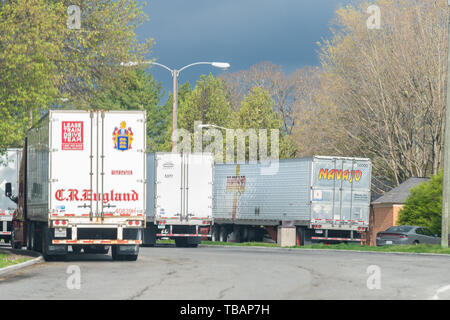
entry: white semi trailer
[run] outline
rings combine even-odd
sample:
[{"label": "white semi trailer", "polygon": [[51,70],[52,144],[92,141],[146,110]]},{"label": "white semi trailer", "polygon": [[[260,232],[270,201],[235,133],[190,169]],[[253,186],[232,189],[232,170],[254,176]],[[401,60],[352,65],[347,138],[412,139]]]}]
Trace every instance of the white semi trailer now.
[{"label": "white semi trailer", "polygon": [[0,196],[0,239],[3,239],[7,244],[11,238],[13,213],[17,206],[16,203],[17,199],[15,198],[12,200],[4,194],[6,183],[10,181],[13,194],[17,194],[19,177],[19,166],[21,158],[21,149],[11,148],[12,149],[7,149],[4,155],[0,157],[0,189],[4,190]]},{"label": "white semi trailer", "polygon": [[167,238],[175,240],[176,246],[183,247],[189,246],[194,247],[200,243],[202,237],[209,237],[208,231],[212,221],[213,172],[214,162],[212,154],[206,153],[153,153],[147,155],[147,183],[148,187],[147,208],[147,224],[142,241],[144,246],[153,246],[158,238]]},{"label": "white semi trailer", "polygon": [[[144,111],[52,111],[27,133],[20,169],[20,184],[18,196],[18,208],[14,217],[14,226],[11,244],[18,249],[24,245],[29,249],[40,251],[48,259],[66,255],[69,244],[75,252],[83,251],[90,253],[107,253],[111,246],[113,259],[120,260],[136,260],[141,242],[141,230],[145,226],[146,182],[146,116]],[[5,193],[12,195],[11,184]]]},{"label": "white semi trailer", "polygon": [[219,164],[215,166],[213,218],[212,237],[214,241],[261,241],[266,230],[276,242],[278,226],[296,227],[297,245],[309,244],[313,242],[363,242],[365,233],[369,226],[369,216],[371,177],[371,163],[369,159],[357,158],[315,156],[311,158],[279,160],[275,162],[248,164]]}]

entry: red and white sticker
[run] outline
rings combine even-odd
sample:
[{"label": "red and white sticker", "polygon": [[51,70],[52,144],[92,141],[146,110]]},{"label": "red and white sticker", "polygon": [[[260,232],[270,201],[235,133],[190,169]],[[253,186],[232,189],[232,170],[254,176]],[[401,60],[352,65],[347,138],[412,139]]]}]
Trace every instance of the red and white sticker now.
[{"label": "red and white sticker", "polygon": [[62,150],[83,150],[83,121],[62,121]]}]

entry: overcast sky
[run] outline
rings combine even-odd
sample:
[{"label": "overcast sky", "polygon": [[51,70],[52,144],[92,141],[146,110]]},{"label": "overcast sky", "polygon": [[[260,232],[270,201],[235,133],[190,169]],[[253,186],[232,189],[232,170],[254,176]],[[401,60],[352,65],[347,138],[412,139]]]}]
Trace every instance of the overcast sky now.
[{"label": "overcast sky", "polygon": [[[317,41],[330,36],[329,30],[330,22],[335,10],[341,5],[349,2],[349,0],[148,0],[144,10],[150,19],[136,31],[139,39],[154,38],[154,44],[151,57],[172,68],[180,68],[193,62],[202,61],[222,61],[231,63],[230,72],[246,69],[259,62],[268,61],[283,67],[285,72],[290,73],[306,65],[318,65],[317,50]],[[200,75],[212,72],[217,76],[221,71],[208,66],[195,66],[182,72],[179,81],[180,85],[188,80],[193,86]],[[158,67],[152,67],[152,72],[156,80],[162,82],[165,91],[172,91],[171,73]]]}]

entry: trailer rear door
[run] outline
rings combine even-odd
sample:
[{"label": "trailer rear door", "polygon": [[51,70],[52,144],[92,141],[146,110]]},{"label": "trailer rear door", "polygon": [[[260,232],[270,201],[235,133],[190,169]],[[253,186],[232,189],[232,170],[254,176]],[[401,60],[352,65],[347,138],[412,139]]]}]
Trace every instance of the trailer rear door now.
[{"label": "trailer rear door", "polygon": [[146,136],[145,123],[145,113],[138,111],[117,112],[111,111],[88,112],[78,111],[50,112],[50,190],[50,207],[53,215],[62,215],[76,217],[89,217],[101,223],[106,216],[129,216],[144,215],[145,207],[145,178],[146,174],[145,143]]},{"label": "trailer rear door", "polygon": [[156,202],[155,209],[155,215],[157,220],[163,219],[180,220],[182,211],[182,178],[183,180],[182,171],[182,167],[183,163],[181,154],[175,153],[157,153],[156,157],[155,202]]},{"label": "trailer rear door", "polygon": [[187,174],[185,193],[186,202],[184,216],[185,214],[185,219],[195,225],[195,221],[208,219],[208,220],[212,218],[212,197],[213,170],[214,160],[212,155],[204,154],[186,154],[184,160],[184,170]]},{"label": "trailer rear door", "polygon": [[146,144],[145,113],[138,111],[117,112],[111,111],[99,113],[102,118],[100,122],[102,127],[99,128],[101,140],[99,161],[101,170],[99,180],[100,181],[99,190],[103,196],[100,204],[98,213],[102,216],[140,216],[144,215],[145,207],[146,189],[145,185],[146,173],[146,160],[145,149]]},{"label": "trailer rear door", "polygon": [[371,165],[369,159],[336,158],[316,157],[313,161],[311,197],[311,221],[317,220],[323,223],[331,223],[335,225],[344,224],[352,224],[356,223],[368,225],[368,217],[370,198]]},{"label": "trailer rear door", "polygon": [[[91,194],[91,190],[98,191],[97,185],[98,180],[95,174],[98,167],[97,158],[97,120],[96,113],[84,112],[79,111],[73,112],[50,112],[50,133],[49,144],[50,148],[49,167],[50,186],[49,188],[50,202],[49,206],[51,210],[52,215],[62,215],[79,217],[93,215],[96,213],[96,204]],[[35,190],[35,185],[30,187]]]},{"label": "trailer rear door", "polygon": [[22,149],[8,149],[5,154],[5,155],[0,158],[0,213],[3,209],[5,213],[6,212],[12,212],[16,208],[16,204],[9,198],[5,196],[5,186],[7,182],[11,183],[12,187],[12,194],[16,196],[18,195],[18,184],[19,178],[18,173],[21,160]]}]

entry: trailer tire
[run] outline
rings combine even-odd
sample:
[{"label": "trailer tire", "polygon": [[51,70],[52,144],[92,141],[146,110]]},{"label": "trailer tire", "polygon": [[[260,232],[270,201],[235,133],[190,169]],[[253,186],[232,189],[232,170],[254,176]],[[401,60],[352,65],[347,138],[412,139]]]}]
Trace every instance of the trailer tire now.
[{"label": "trailer tire", "polygon": [[22,248],[22,244],[20,242],[16,242],[15,240],[15,236],[14,229],[12,229],[11,234],[11,247],[14,249],[20,249]]},{"label": "trailer tire", "polygon": [[220,231],[218,227],[214,226],[212,227],[211,240],[211,241],[216,242],[220,241]]},{"label": "trailer tire", "polygon": [[127,255],[123,256],[125,261],[136,261],[138,257],[138,255]]},{"label": "trailer tire", "polygon": [[121,255],[117,253],[118,249],[117,246],[112,246],[112,250],[111,248],[112,254],[112,259],[115,261],[136,261],[138,257],[138,255]]},{"label": "trailer tire", "polygon": [[175,246],[178,247],[188,247],[188,242],[187,240],[189,239],[183,238],[176,238],[175,241]]},{"label": "trailer tire", "polygon": [[32,247],[31,239],[32,237],[32,225],[31,223],[27,223],[27,237],[26,246],[27,250],[33,250]]},{"label": "trailer tire", "polygon": [[66,259],[66,255],[55,255],[49,254],[47,253],[47,249],[45,237],[45,233],[43,233],[41,238],[42,240],[41,247],[42,245],[42,254],[45,261],[63,261]]},{"label": "trailer tire", "polygon": [[75,254],[80,254],[82,249],[81,245],[72,245],[72,252]]},{"label": "trailer tire", "polygon": [[219,236],[219,241],[222,242],[227,242],[227,232],[225,227],[221,227],[220,229]]}]

